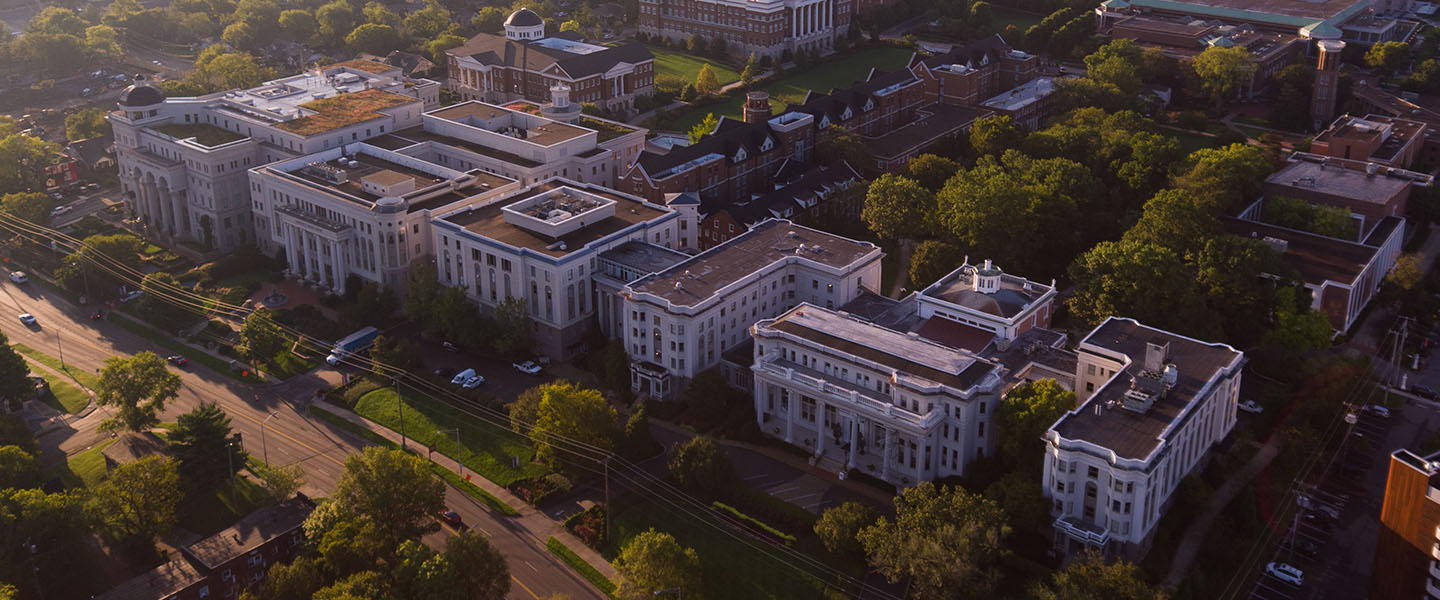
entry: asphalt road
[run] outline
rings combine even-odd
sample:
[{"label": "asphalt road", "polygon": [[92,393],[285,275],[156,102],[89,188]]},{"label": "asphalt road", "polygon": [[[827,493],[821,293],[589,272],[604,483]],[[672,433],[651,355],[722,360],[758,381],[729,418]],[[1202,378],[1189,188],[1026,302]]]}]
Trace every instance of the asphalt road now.
[{"label": "asphalt road", "polygon": [[[245,448],[254,456],[280,465],[301,464],[306,475],[305,494],[329,496],[339,479],[345,456],[361,450],[365,443],[321,421],[311,419],[306,409],[315,392],[340,376],[326,369],[270,386],[248,386],[193,362],[180,371],[183,383],[179,398],[167,405],[161,419],[169,422],[203,402],[217,402],[227,410],[234,429],[243,435]],[[98,370],[106,358],[152,350],[163,355],[164,350],[108,322],[88,320],[86,310],[69,307],[68,302],[35,283],[19,286],[6,281],[0,285],[0,328],[13,343],[21,343],[88,370]],[[447,486],[446,504],[461,514],[464,522],[477,528],[506,556],[514,582],[510,599],[536,599],[559,593],[578,599],[603,600],[604,596],[547,552],[543,543],[508,518],[496,516],[458,490]],[[39,439],[47,461],[55,461],[105,438],[94,429],[106,415],[102,408],[83,419],[74,419]],[[25,327],[15,316],[24,311],[37,316],[38,328]],[[444,536],[436,534],[425,539],[433,546],[443,546]]]}]

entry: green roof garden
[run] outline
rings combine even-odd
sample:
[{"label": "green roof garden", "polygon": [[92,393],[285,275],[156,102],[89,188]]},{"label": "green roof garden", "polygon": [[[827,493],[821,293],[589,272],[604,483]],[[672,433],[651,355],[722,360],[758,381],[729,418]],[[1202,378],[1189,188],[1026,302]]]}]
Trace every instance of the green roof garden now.
[{"label": "green roof garden", "polygon": [[636,131],[635,129],[621,125],[617,123],[609,122],[583,116],[578,124],[584,127],[596,130],[598,133],[598,142],[604,142]]},{"label": "green roof garden", "polygon": [[149,127],[153,130],[179,140],[193,138],[197,144],[208,147],[214,147],[245,138],[243,135],[211,125],[199,123],[190,123],[186,124],[170,124],[160,125]]}]

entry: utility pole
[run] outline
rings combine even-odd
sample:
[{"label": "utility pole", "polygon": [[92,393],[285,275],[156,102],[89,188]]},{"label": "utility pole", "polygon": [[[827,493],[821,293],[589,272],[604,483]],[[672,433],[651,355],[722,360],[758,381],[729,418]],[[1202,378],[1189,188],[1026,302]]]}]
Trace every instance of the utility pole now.
[{"label": "utility pole", "polygon": [[464,475],[463,471],[464,469],[463,464],[461,461],[461,450],[459,432],[459,427],[451,429],[436,431],[439,433],[454,433],[456,444],[456,454],[455,459],[457,462],[457,472],[463,480]]},{"label": "utility pole", "polygon": [[269,465],[268,460],[268,446],[266,443],[266,425],[270,419],[277,417],[280,413],[272,411],[266,419],[262,421],[261,427],[262,439],[262,452],[263,460],[268,468]]},{"label": "utility pole", "polygon": [[243,450],[243,439],[241,433],[236,432],[233,440],[226,442],[227,465],[229,466],[229,475],[232,485],[232,505],[238,506],[235,472],[233,468],[233,461],[234,445],[239,444]]},{"label": "utility pole", "polygon": [[66,367],[63,356],[63,345],[61,341],[63,336],[63,329],[58,323],[56,327],[57,347],[59,358],[63,371]]},{"label": "utility pole", "polygon": [[606,456],[602,463],[604,467],[604,506],[605,540],[610,540],[610,524],[613,508],[610,503],[609,468],[610,459],[613,457],[613,453]]},{"label": "utility pole", "polygon": [[400,391],[398,377],[392,379],[397,400],[397,407],[399,412],[400,430],[402,437],[402,450],[408,449],[406,441],[407,437],[405,432],[403,410],[403,400]]}]

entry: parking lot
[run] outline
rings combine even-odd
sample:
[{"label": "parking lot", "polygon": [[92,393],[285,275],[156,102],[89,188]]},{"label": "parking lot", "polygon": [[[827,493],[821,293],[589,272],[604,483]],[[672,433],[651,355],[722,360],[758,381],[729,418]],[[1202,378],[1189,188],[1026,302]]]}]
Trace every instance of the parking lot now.
[{"label": "parking lot", "polygon": [[[1348,426],[1347,439],[1333,461],[1323,473],[1317,467],[1313,479],[1300,486],[1301,496],[1293,506],[1281,508],[1284,521],[1276,523],[1278,544],[1258,565],[1248,595],[1239,596],[1256,600],[1297,600],[1365,598],[1377,539],[1389,455],[1394,449],[1412,446],[1440,420],[1440,412],[1430,403],[1411,402],[1385,416],[1369,411],[1358,411],[1355,424]],[[1299,586],[1268,570],[1268,563],[1291,564],[1301,572],[1303,581]]]}]

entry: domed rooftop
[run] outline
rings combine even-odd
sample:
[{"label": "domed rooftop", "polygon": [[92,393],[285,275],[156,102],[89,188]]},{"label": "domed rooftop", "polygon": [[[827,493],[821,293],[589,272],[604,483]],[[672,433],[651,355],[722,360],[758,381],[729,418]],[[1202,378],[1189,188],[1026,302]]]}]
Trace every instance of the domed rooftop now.
[{"label": "domed rooftop", "polygon": [[123,90],[119,97],[118,103],[120,106],[133,107],[149,106],[162,103],[166,98],[164,92],[142,79],[137,79],[135,83]]},{"label": "domed rooftop", "polygon": [[544,21],[537,13],[527,8],[523,8],[510,14],[504,24],[506,27],[527,27],[543,25]]},{"label": "domed rooftop", "polygon": [[404,212],[408,207],[408,202],[403,198],[392,196],[381,197],[372,207],[373,212],[381,214],[390,214]]}]

